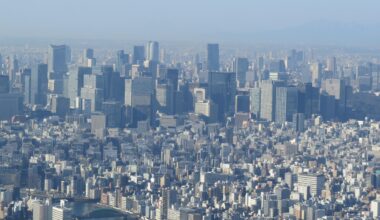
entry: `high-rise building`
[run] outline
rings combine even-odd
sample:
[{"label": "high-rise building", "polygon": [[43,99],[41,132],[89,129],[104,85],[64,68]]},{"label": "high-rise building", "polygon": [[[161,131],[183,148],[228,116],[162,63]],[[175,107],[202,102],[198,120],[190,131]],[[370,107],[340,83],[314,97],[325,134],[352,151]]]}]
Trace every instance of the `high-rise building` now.
[{"label": "high-rise building", "polygon": [[177,69],[176,69],[171,68],[167,69],[166,75],[166,79],[168,82],[168,83],[172,84],[175,91],[179,90],[178,89],[179,70]]},{"label": "high-rise building", "polygon": [[66,206],[66,202],[68,201],[62,200],[61,201],[59,206],[54,206],[52,210],[52,220],[71,220],[72,218],[72,210]]},{"label": "high-rise building", "polygon": [[92,67],[96,65],[96,59],[94,57],[94,50],[90,48],[85,48],[87,49],[84,49],[82,57],[82,65],[84,65],[86,67]]},{"label": "high-rise building", "polygon": [[157,84],[156,89],[156,109],[160,112],[164,113],[165,114],[171,115],[175,114],[175,92],[172,84],[168,83],[170,84],[164,83],[166,84]]},{"label": "high-rise building", "polygon": [[48,220],[52,219],[52,206],[47,203],[45,203],[41,201],[35,200],[37,201],[33,201],[32,205],[33,215],[33,220]]},{"label": "high-rise building", "polygon": [[256,118],[260,118],[261,94],[261,88],[252,88],[249,90],[250,98],[250,111]]},{"label": "high-rise building", "polygon": [[247,58],[234,58],[233,66],[233,70],[237,75],[237,80],[239,87],[244,87],[246,83],[246,75],[248,71],[249,67],[249,62]]},{"label": "high-rise building", "polygon": [[249,113],[250,111],[250,97],[249,95],[241,94],[240,95],[236,95],[235,100],[235,112],[245,113]]},{"label": "high-rise building", "polygon": [[303,132],[305,129],[305,118],[304,113],[296,113],[294,114],[293,115],[293,122],[292,120],[293,124],[294,130],[298,132]]},{"label": "high-rise building", "polygon": [[223,122],[226,120],[226,116],[230,115],[234,113],[235,100],[236,90],[236,73],[230,72],[208,72],[208,96],[211,101],[216,104],[218,111],[217,117],[219,122]]},{"label": "high-rise building", "polygon": [[276,106],[276,88],[281,86],[285,84],[281,81],[280,81],[264,80],[266,81],[262,81],[261,88],[261,94],[260,101],[261,99],[260,110],[260,118],[263,119],[270,121],[274,121],[275,120]]},{"label": "high-rise building", "polygon": [[4,75],[0,75],[0,93],[9,93],[10,89],[10,87],[9,76]]},{"label": "high-rise building", "polygon": [[68,71],[67,64],[69,51],[67,46],[65,45],[51,45],[49,46],[48,55],[48,71],[49,73],[62,74],[66,73]]},{"label": "high-rise building", "polygon": [[278,123],[290,122],[293,120],[293,116],[296,112],[297,114],[298,106],[298,89],[295,87],[278,87],[276,88],[275,115],[275,121]]},{"label": "high-rise building", "polygon": [[331,57],[327,59],[326,66],[326,70],[330,72],[335,76],[336,76],[337,72],[337,70],[336,57]]},{"label": "high-rise building", "polygon": [[123,68],[126,68],[123,66],[129,63],[129,54],[125,54],[124,51],[125,50],[120,50],[118,51],[117,52],[116,63],[115,67],[115,71],[116,71],[120,73],[122,72]]},{"label": "high-rise building", "polygon": [[145,53],[144,49],[145,50],[144,46],[134,46],[133,51],[133,60],[132,64],[142,64],[144,62],[145,58]]},{"label": "high-rise building", "polygon": [[313,197],[317,197],[321,195],[325,182],[325,176],[321,174],[299,174],[298,177],[298,186],[302,188],[309,188],[309,192]]},{"label": "high-rise building", "polygon": [[14,116],[23,113],[23,97],[21,94],[13,93],[5,93],[1,94],[0,92],[0,107],[1,105],[0,112],[0,120],[9,120]]},{"label": "high-rise building", "polygon": [[32,68],[31,76],[30,93],[30,98],[31,104],[40,105],[46,105],[46,96],[48,89],[48,65],[44,64],[38,64]]},{"label": "high-rise building", "polygon": [[103,88],[104,90],[104,99],[107,100],[119,101],[122,102],[123,100],[123,93],[119,91],[123,91],[123,88],[124,84],[119,72],[117,72],[113,71],[113,67],[111,66],[104,65],[101,69],[102,74],[104,82]]},{"label": "high-rise building", "polygon": [[147,60],[152,61],[159,62],[159,43],[155,41],[150,41],[147,43],[146,50],[146,56]]},{"label": "high-rise building", "polygon": [[97,111],[101,111],[104,98],[103,81],[103,77],[100,75],[92,74],[90,75],[84,75],[84,85],[82,89],[81,87],[81,99],[85,102],[89,99],[91,112]]},{"label": "high-rise building", "polygon": [[52,94],[49,98],[49,103],[51,112],[57,115],[62,118],[63,118],[66,116],[70,109],[70,99],[59,95]]},{"label": "high-rise building", "polygon": [[132,126],[136,126],[138,121],[141,121],[151,119],[152,107],[153,84],[152,77],[145,77],[141,76],[133,79],[125,79],[125,99],[124,103],[127,108],[127,121],[131,122]]},{"label": "high-rise building", "polygon": [[322,71],[322,64],[317,62],[311,65],[311,80],[313,87],[320,87],[321,83]]},{"label": "high-rise building", "polygon": [[216,72],[220,71],[219,50],[219,44],[208,44],[207,47],[207,70],[210,72]]},{"label": "high-rise building", "polygon": [[115,101],[105,101],[107,102],[103,102],[102,109],[102,111],[106,117],[106,124],[107,128],[121,128],[122,126],[122,107],[120,103]]},{"label": "high-rise building", "polygon": [[370,206],[370,210],[373,218],[376,219],[380,216],[380,201],[378,200],[373,200],[372,202],[371,200]]},{"label": "high-rise building", "polygon": [[69,77],[69,82],[68,95],[70,99],[71,106],[74,106],[75,100],[76,98],[80,96],[81,89],[84,85],[84,75],[90,75],[92,72],[92,68],[90,67],[78,67],[78,69],[76,69],[70,70]]},{"label": "high-rise building", "polygon": [[339,117],[340,119],[344,120],[346,116],[347,112],[347,107],[349,100],[348,101],[349,95],[350,94],[348,94],[350,90],[346,85],[345,81],[340,79],[327,79],[322,82],[322,86],[321,90],[325,92],[329,95],[334,96],[336,101],[336,113]]}]

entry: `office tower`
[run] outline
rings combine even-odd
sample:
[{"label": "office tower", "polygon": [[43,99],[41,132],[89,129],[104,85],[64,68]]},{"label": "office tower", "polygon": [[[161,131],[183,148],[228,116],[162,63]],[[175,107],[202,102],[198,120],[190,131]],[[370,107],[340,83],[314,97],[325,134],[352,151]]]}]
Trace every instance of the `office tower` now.
[{"label": "office tower", "polygon": [[82,89],[81,87],[81,98],[85,103],[86,101],[90,102],[90,111],[93,112],[97,111],[101,111],[102,107],[102,103],[104,99],[103,81],[103,77],[100,75],[92,74],[90,75],[84,75],[84,85]]},{"label": "office tower", "polygon": [[217,117],[219,122],[223,122],[226,120],[226,116],[231,115],[234,111],[235,102],[236,88],[236,73],[226,72],[208,72],[208,96],[211,101],[217,105],[218,112]]},{"label": "office tower", "polygon": [[120,73],[118,72],[113,71],[113,67],[111,66],[104,65],[101,69],[102,74],[104,82],[103,88],[104,90],[104,99],[107,100],[119,101],[123,101],[123,93],[119,91],[123,91],[123,81],[121,77],[120,78]]},{"label": "office tower", "polygon": [[249,67],[249,62],[247,58],[234,58],[233,65],[233,70],[237,75],[237,80],[239,87],[244,87],[246,83],[246,75],[248,71]]},{"label": "office tower", "polygon": [[275,115],[275,121],[278,123],[291,122],[295,113],[297,113],[298,107],[298,89],[295,87],[277,87],[276,90],[276,95],[275,108],[276,106]]},{"label": "office tower", "polygon": [[111,101],[105,101],[107,102],[103,102],[102,109],[103,114],[106,116],[106,127],[109,128],[121,128],[122,126],[122,107],[120,103],[121,102]]},{"label": "office tower", "polygon": [[168,218],[168,204],[169,206],[168,201],[168,189],[163,189],[161,193],[160,204],[159,203],[160,214],[160,218],[158,218],[163,220]]},{"label": "office tower", "polygon": [[159,43],[155,41],[149,41],[147,44],[146,51],[146,56],[147,60],[158,62],[159,62]]},{"label": "office tower", "polygon": [[306,188],[309,188],[309,193],[310,191],[311,196],[316,197],[320,196],[324,186],[325,182],[325,176],[321,174],[299,174],[298,177],[298,186]]},{"label": "office tower", "polygon": [[9,80],[9,76],[4,75],[0,75],[0,94],[9,93],[10,89],[10,85],[8,84],[10,84]]},{"label": "office tower", "polygon": [[279,60],[277,61],[272,61],[269,66],[269,71],[272,72],[282,73],[286,73],[286,69],[284,60]]},{"label": "office tower", "polygon": [[265,66],[264,65],[264,58],[263,57],[259,57],[257,61],[258,70],[261,71],[263,70]]},{"label": "office tower", "polygon": [[283,85],[284,83],[280,81],[276,81],[267,80],[263,81],[262,80],[261,89],[261,94],[260,101],[261,99],[260,110],[260,118],[263,119],[270,121],[274,121],[275,120],[276,100],[276,88]]},{"label": "office tower", "polygon": [[156,109],[160,112],[168,115],[172,115],[175,114],[175,92],[172,84],[166,84],[168,83],[160,84],[162,83],[156,85]]},{"label": "office tower", "polygon": [[278,200],[276,195],[267,193],[268,194],[263,195],[262,202],[262,207],[264,215],[269,217],[274,218],[277,216],[278,216]]},{"label": "office tower", "polygon": [[179,75],[179,71],[178,69],[174,69],[170,68],[171,69],[167,69],[166,76],[166,80],[167,80],[169,84],[173,85],[173,88],[176,92],[178,89],[178,83]]},{"label": "office tower", "polygon": [[208,44],[207,47],[207,70],[210,72],[216,72],[220,71],[219,54],[219,44]]},{"label": "office tower", "polygon": [[16,74],[19,70],[19,64],[18,60],[14,55],[13,57],[10,61],[10,64],[8,72],[10,84],[11,86],[15,83],[16,79]]},{"label": "office tower", "polygon": [[71,220],[72,218],[72,216],[71,209],[66,206],[67,201],[65,200],[61,200],[60,203],[60,205],[56,206],[55,205],[52,209],[52,220]]},{"label": "office tower", "polygon": [[217,109],[216,105],[209,100],[200,100],[195,103],[194,112],[199,115],[207,117],[205,119],[205,121],[208,123],[213,123],[217,122]]},{"label": "office tower", "polygon": [[[31,104],[31,73],[26,73],[22,75],[22,82],[23,92],[24,100],[24,104]],[[1,86],[0,87],[0,94],[1,92]],[[0,77],[1,78],[1,75]],[[1,82],[0,83],[1,85]],[[1,79],[0,80],[1,81]]]},{"label": "office tower", "polygon": [[372,82],[372,83],[371,87],[372,91],[379,91],[380,89],[380,67],[378,67],[378,69],[372,71],[372,76],[371,74]]},{"label": "office tower", "polygon": [[92,67],[96,65],[96,59],[94,57],[94,50],[90,48],[87,48],[83,50],[82,61],[83,66],[88,67]]},{"label": "office tower", "polygon": [[298,112],[304,113],[305,114],[305,118],[309,118],[314,114],[319,114],[320,112],[320,88],[318,87],[314,87],[313,88],[312,83],[306,83],[299,87],[299,99],[298,104],[299,102]]},{"label": "office tower", "polygon": [[370,210],[373,218],[376,219],[380,216],[380,201],[378,200],[373,200],[372,202],[371,200],[370,206]]},{"label": "office tower", "polygon": [[331,57],[327,59],[326,66],[326,70],[332,73],[334,77],[335,75],[336,77],[337,71],[336,57]]},{"label": "office tower", "polygon": [[156,80],[158,75],[159,75],[158,70],[159,72],[159,63],[156,61],[149,60],[145,61],[146,68],[147,72],[143,75],[147,76],[151,76],[155,82],[155,78]]},{"label": "office tower", "polygon": [[80,93],[81,89],[84,85],[84,75],[90,75],[92,72],[92,68],[90,67],[79,67],[76,69],[70,70],[69,75],[69,82],[68,95],[70,99],[70,106],[74,107],[75,105],[75,101],[77,97],[80,97]]},{"label": "office tower", "polygon": [[94,113],[92,114],[91,115],[91,133],[95,135],[97,138],[102,139],[103,139],[106,133],[107,122],[106,115],[102,113]]},{"label": "office tower", "polygon": [[322,82],[322,86],[321,90],[326,92],[329,95],[334,96],[337,104],[336,107],[336,113],[342,121],[343,120],[344,120],[346,116],[347,110],[347,99],[346,95],[348,91],[348,88],[347,88],[344,80],[338,79],[327,79]]},{"label": "office tower", "polygon": [[326,120],[332,120],[336,118],[336,101],[334,96],[332,95],[327,94],[326,92],[322,92],[320,95],[319,112],[323,119]]},{"label": "office tower", "polygon": [[50,108],[51,112],[57,115],[62,118],[63,118],[69,113],[70,107],[70,99],[62,96],[53,94],[53,95],[50,96],[50,101],[49,99],[50,104]]},{"label": "office tower", "polygon": [[250,111],[255,117],[256,118],[260,118],[260,114],[261,98],[261,89],[259,88],[251,88],[249,89],[250,99]]},{"label": "office tower", "polygon": [[151,119],[151,112],[153,89],[153,82],[151,77],[145,77],[141,76],[133,79],[125,79],[125,101],[124,103],[127,108],[127,117],[131,123],[132,126],[136,126],[138,121],[142,121],[146,120]]},{"label": "office tower", "polygon": [[125,69],[125,65],[128,64],[129,64],[129,54],[125,54],[124,51],[125,50],[120,50],[118,51],[117,52],[116,63],[115,67],[115,71],[120,72],[118,73],[122,73],[123,69]]},{"label": "office tower", "polygon": [[52,208],[48,203],[37,200],[32,202],[33,218],[33,220],[50,220],[52,217]]},{"label": "office tower", "polygon": [[0,120],[10,120],[13,116],[22,114],[23,112],[23,98],[22,94],[12,93],[0,93],[0,107],[1,105],[0,112]]},{"label": "office tower", "polygon": [[68,47],[65,45],[50,45],[48,51],[48,72],[50,73],[54,73],[58,75],[66,73],[68,71],[67,64],[68,59],[69,55]]},{"label": "office tower", "polygon": [[294,114],[293,115],[293,122],[292,120],[293,124],[294,130],[298,132],[303,132],[305,129],[305,117],[304,113],[296,113]]},{"label": "office tower", "polygon": [[134,46],[133,51],[133,60],[132,64],[142,64],[144,62],[145,58],[144,46]]},{"label": "office tower", "polygon": [[48,65],[44,64],[36,64],[32,69],[31,75],[30,94],[31,104],[38,105],[46,105],[46,96],[48,89]]},{"label": "office tower", "polygon": [[235,100],[235,112],[238,113],[249,113],[250,111],[250,96],[248,95],[236,95]]},{"label": "office tower", "polygon": [[321,83],[322,73],[322,64],[321,64],[317,62],[311,65],[311,80],[313,87],[320,87]]},{"label": "office tower", "polygon": [[82,61],[87,61],[85,60],[94,58],[94,50],[90,48],[86,48],[85,50],[84,48],[83,55],[84,60]]},{"label": "office tower", "polygon": [[200,101],[204,101],[206,98],[206,89],[204,88],[194,88],[194,101],[196,102]]}]

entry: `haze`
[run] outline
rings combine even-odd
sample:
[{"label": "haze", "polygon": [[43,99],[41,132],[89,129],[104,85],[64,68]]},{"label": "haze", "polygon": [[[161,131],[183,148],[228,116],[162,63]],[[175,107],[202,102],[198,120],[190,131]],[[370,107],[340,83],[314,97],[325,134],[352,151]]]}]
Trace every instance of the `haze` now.
[{"label": "haze", "polygon": [[[234,1],[228,0],[194,0],[190,1],[174,0],[163,0],[157,1],[141,0],[137,1],[123,0],[100,1],[86,0],[66,0],[62,1],[40,0],[31,1],[13,0],[11,1],[2,1],[0,17],[1,37],[47,38],[96,39],[115,39],[134,40],[138,39],[173,40],[194,40],[209,41],[238,40],[279,41],[283,35],[283,40],[292,41],[334,41],[339,42],[340,34],[344,32],[347,42],[356,41],[374,41],[379,36],[378,25],[380,21],[378,14],[380,2],[376,0],[357,1],[353,0],[320,0],[316,1],[306,0],[267,0],[263,1],[243,0]],[[313,38],[313,34],[309,34],[311,30],[318,32],[327,32],[324,37]],[[362,32],[357,36],[352,32],[358,32]]]}]

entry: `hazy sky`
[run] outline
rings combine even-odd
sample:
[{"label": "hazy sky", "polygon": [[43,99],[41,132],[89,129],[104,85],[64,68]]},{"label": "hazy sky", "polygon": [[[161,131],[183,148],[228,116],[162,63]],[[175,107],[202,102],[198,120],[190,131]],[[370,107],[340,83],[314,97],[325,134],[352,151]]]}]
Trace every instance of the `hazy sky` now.
[{"label": "hazy sky", "polygon": [[245,34],[292,28],[313,22],[328,21],[346,24],[371,25],[380,24],[380,17],[378,13],[380,6],[380,0],[133,0],[0,0],[0,37],[11,37],[16,36],[25,37],[68,38],[97,38],[138,40],[143,39],[172,40],[190,40],[194,39],[209,40],[223,40],[223,35],[232,33],[243,38]]}]

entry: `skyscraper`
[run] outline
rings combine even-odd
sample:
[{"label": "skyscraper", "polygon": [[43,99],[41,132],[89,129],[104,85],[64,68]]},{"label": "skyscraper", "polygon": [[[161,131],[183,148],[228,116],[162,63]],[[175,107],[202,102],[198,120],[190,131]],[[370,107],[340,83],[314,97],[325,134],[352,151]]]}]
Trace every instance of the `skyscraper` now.
[{"label": "skyscraper", "polygon": [[322,67],[321,63],[316,62],[311,65],[311,80],[313,87],[320,87],[322,74]]},{"label": "skyscraper", "polygon": [[260,101],[261,99],[260,112],[260,118],[265,119],[269,121],[273,121],[275,120],[275,116],[276,96],[276,87],[278,87],[284,84],[282,81],[278,81],[266,80],[267,81],[262,81],[261,88],[261,96]]},{"label": "skyscraper", "polygon": [[208,44],[207,47],[207,70],[211,72],[216,72],[220,71],[219,54],[219,44]]},{"label": "skyscraper", "polygon": [[31,104],[40,105],[46,105],[46,96],[48,88],[48,65],[44,64],[36,64],[32,69],[31,75],[30,94],[30,98]]},{"label": "skyscraper", "polygon": [[138,121],[141,121],[151,119],[152,102],[153,88],[153,82],[151,77],[137,77],[133,79],[125,79],[125,105],[127,108],[127,119],[131,124],[132,126],[136,126]]},{"label": "skyscraper", "polygon": [[121,73],[124,67],[124,65],[128,64],[129,62],[129,54],[125,54],[124,51],[125,50],[120,50],[118,51],[117,52],[116,63],[115,68],[116,66],[115,71],[116,71],[120,73]]},{"label": "skyscraper", "polygon": [[236,90],[236,73],[230,72],[209,72],[208,77],[208,95],[210,100],[217,105],[218,111],[218,121],[223,122],[225,121],[227,115],[234,113],[235,100]]},{"label": "skyscraper", "polygon": [[50,73],[63,74],[67,72],[68,70],[67,66],[68,56],[69,50],[68,52],[68,47],[65,45],[50,45],[48,51],[48,72]]},{"label": "skyscraper", "polygon": [[298,89],[295,87],[277,87],[276,90],[276,100],[275,121],[278,123],[290,122],[293,120],[293,116],[296,112],[297,114],[298,106]]},{"label": "skyscraper", "polygon": [[142,64],[144,62],[145,58],[145,51],[144,46],[134,46],[133,51],[133,60],[132,64]]},{"label": "skyscraper", "polygon": [[66,202],[65,200],[61,200],[59,206],[54,206],[52,210],[52,220],[70,220],[72,216],[71,209],[66,206]]},{"label": "skyscraper", "polygon": [[82,89],[81,87],[81,97],[84,102],[89,101],[90,101],[91,108],[91,112],[97,111],[101,111],[102,107],[102,103],[104,99],[103,81],[103,77],[100,75],[92,74],[90,75],[84,75],[84,85]]},{"label": "skyscraper", "polygon": [[259,88],[252,88],[249,90],[250,94],[250,111],[256,118],[260,118],[260,114],[261,98],[261,89]]},{"label": "skyscraper", "polygon": [[233,66],[233,70],[237,75],[237,79],[239,87],[244,87],[246,83],[246,75],[248,71],[249,67],[249,62],[247,58],[234,58]]},{"label": "skyscraper", "polygon": [[338,79],[327,79],[322,82],[322,91],[324,91],[329,95],[334,96],[336,101],[336,115],[338,115],[342,121],[345,117],[347,112],[347,102],[348,104],[347,95],[348,89],[344,80]]},{"label": "skyscraper", "polygon": [[316,197],[321,195],[325,182],[325,176],[321,174],[299,174],[298,177],[298,185],[301,187],[308,187],[310,191],[311,196],[315,196]]},{"label": "skyscraper", "polygon": [[155,41],[150,41],[147,43],[146,52],[146,56],[147,60],[151,61],[155,61],[158,62],[159,60],[159,43]]}]

